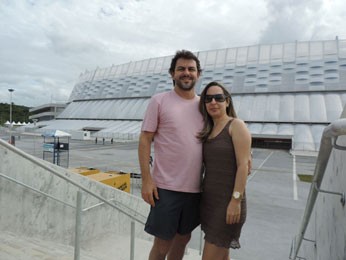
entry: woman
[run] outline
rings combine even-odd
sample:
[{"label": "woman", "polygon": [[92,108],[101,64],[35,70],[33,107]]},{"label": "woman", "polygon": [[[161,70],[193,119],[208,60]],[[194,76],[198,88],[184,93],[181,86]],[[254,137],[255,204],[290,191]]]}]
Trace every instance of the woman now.
[{"label": "woman", "polygon": [[241,229],[246,218],[246,200],[245,191],[246,181],[249,170],[249,160],[251,145],[251,136],[244,122],[237,118],[230,94],[219,82],[211,82],[206,86],[201,95],[199,107],[204,119],[204,128],[199,134],[199,138],[203,143],[203,158],[205,166],[205,174],[203,182],[203,188],[201,204],[201,227],[205,234],[205,242],[203,253],[202,260],[225,260],[229,259],[229,248],[235,249],[240,248],[239,240]]}]

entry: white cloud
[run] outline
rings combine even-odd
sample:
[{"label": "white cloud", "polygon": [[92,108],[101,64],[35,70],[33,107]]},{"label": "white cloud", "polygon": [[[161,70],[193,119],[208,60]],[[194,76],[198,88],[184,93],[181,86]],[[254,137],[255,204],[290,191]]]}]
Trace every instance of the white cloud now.
[{"label": "white cloud", "polygon": [[277,1],[279,0],[241,1],[232,0],[220,2],[201,0],[197,1],[123,0],[84,1],[80,0],[63,1],[44,0],[18,1],[2,0],[0,4],[0,40],[1,44],[0,57],[0,102],[9,103],[8,88],[14,88],[13,99],[16,104],[34,106],[53,101],[66,101],[80,75],[83,71],[147,58],[171,55],[178,49],[188,49],[195,51],[233,47],[263,43],[281,42],[299,40],[308,40],[333,39],[337,34],[341,38],[345,38],[346,4],[341,0]]},{"label": "white cloud", "polygon": [[336,35],[343,39],[346,36],[342,28],[345,24],[345,19],[346,15],[345,8],[346,4],[340,0],[309,0],[305,1],[295,0],[287,1],[267,0],[268,12],[270,16],[270,21],[267,27],[263,32],[259,40],[262,43],[283,42],[299,40],[299,41],[316,40],[329,40],[334,39]]}]

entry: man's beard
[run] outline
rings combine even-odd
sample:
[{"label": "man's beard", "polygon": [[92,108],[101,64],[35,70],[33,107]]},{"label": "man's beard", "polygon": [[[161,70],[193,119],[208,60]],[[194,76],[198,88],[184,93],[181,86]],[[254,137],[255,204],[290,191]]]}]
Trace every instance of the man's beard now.
[{"label": "man's beard", "polygon": [[181,80],[175,80],[175,85],[180,89],[185,91],[189,91],[189,90],[193,89],[196,83],[197,82],[193,80],[189,83],[185,83]]}]

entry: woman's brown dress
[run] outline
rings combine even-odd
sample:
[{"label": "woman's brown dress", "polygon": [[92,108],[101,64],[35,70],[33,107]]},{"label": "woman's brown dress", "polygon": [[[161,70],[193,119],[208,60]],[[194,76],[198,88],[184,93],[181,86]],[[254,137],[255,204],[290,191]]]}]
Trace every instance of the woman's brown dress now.
[{"label": "woman's brown dress", "polygon": [[203,155],[205,167],[205,174],[202,187],[201,212],[201,227],[205,234],[205,240],[208,242],[220,247],[231,248],[240,248],[239,238],[241,233],[242,226],[246,219],[246,197],[244,191],[244,196],[241,202],[241,214],[240,223],[234,224],[226,224],[226,213],[227,207],[231,199],[234,187],[236,173],[237,169],[235,153],[232,140],[228,130],[231,120],[226,125],[222,131],[214,138],[207,140],[203,146]]}]

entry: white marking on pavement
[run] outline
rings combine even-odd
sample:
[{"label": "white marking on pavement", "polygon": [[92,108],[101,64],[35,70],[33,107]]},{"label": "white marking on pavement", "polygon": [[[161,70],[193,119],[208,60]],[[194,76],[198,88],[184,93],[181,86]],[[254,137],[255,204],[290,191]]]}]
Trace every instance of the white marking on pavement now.
[{"label": "white marking on pavement", "polygon": [[247,182],[249,182],[255,175],[260,168],[261,170],[261,168],[264,164],[271,156],[274,152],[272,151],[264,160],[255,171],[251,173],[249,177],[247,178]]},{"label": "white marking on pavement", "polygon": [[296,165],[296,158],[294,154],[293,155],[293,170],[292,168],[293,174],[293,198],[294,200],[298,200],[298,197],[297,182]]}]

